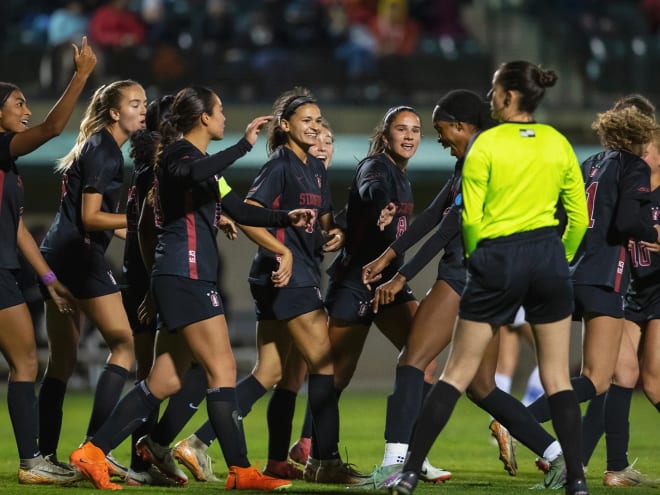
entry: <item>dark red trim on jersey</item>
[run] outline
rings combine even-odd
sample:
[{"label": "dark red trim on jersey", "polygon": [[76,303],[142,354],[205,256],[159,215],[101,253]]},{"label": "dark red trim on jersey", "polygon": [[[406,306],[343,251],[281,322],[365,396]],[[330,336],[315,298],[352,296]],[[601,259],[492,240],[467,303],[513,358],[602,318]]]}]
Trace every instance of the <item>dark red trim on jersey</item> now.
[{"label": "dark red trim on jersey", "polygon": [[4,170],[0,170],[0,215],[2,212],[2,202],[4,190],[5,175],[5,171]]},{"label": "dark red trim on jersey", "polygon": [[197,260],[196,261],[197,248],[196,250],[197,244],[196,230],[195,213],[192,204],[192,196],[190,192],[186,192],[185,197],[186,224],[188,247],[188,263],[190,278],[193,279],[198,279]]},{"label": "dark red trim on jersey", "polygon": [[624,271],[626,259],[626,251],[625,247],[621,246],[620,251],[619,258],[617,264],[615,279],[614,286],[614,290],[617,294],[621,291],[622,275]]},{"label": "dark red trim on jersey", "polygon": [[[286,233],[286,229],[282,227],[278,228],[277,228],[275,232],[275,236],[277,240],[284,244],[285,242]],[[272,204],[272,209],[280,209],[281,198],[281,194],[280,193],[274,200]]]}]

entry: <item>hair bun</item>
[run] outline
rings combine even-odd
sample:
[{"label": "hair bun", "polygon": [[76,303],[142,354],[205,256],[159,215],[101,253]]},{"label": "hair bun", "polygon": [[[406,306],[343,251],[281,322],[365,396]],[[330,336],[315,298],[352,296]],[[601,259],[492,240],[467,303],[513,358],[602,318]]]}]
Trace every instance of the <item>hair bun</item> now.
[{"label": "hair bun", "polygon": [[542,87],[553,87],[558,79],[558,76],[555,71],[547,69],[539,69],[539,85]]}]

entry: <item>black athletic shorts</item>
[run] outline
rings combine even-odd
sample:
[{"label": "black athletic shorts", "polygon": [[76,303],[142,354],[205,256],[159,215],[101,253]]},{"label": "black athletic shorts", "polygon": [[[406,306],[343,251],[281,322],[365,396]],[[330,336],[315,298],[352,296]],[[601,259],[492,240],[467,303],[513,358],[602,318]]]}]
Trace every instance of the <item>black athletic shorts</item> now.
[{"label": "black athletic shorts", "polygon": [[554,226],[494,239],[482,240],[469,259],[467,283],[461,299],[459,316],[463,319],[487,323],[498,326],[513,322],[520,305],[524,306],[527,321],[531,323],[549,323],[560,320],[573,313],[573,294],[564,248]]},{"label": "black athletic shorts", "polygon": [[[374,296],[374,292],[366,289],[366,286],[363,290],[351,287],[341,286],[335,283],[331,280],[326,294],[325,305],[329,316],[338,319],[361,325],[370,326],[378,315],[373,313],[371,302]],[[406,284],[400,292],[395,297],[394,301],[380,307],[381,311],[416,299],[411,288]]]},{"label": "black athletic shorts", "polygon": [[24,297],[19,287],[17,279],[17,270],[0,269],[0,310],[4,309],[24,303],[25,303]]},{"label": "black athletic shorts", "polygon": [[624,300],[625,318],[630,321],[642,323],[648,321],[656,319],[660,319],[660,288],[657,286],[649,286],[651,287],[642,288],[635,290],[630,289],[626,295]]},{"label": "black athletic shorts", "polygon": [[[119,287],[103,254],[93,250],[86,252],[85,256],[72,256],[58,252],[46,251],[42,253],[47,262],[61,283],[65,285],[77,299],[89,299],[119,292]],[[41,286],[44,299],[51,299],[45,287]]]},{"label": "black athletic shorts", "polygon": [[323,301],[320,289],[314,286],[307,287],[281,288],[276,288],[270,285],[266,286],[254,284],[250,284],[250,288],[254,301],[257,321],[279,320],[279,321],[291,319],[297,316],[304,314],[323,308]]},{"label": "black athletic shorts", "polygon": [[615,318],[624,318],[624,299],[623,294],[615,292],[610,288],[604,286],[574,285],[575,308],[572,320],[579,321],[586,315],[603,316],[609,316]]},{"label": "black athletic shorts", "polygon": [[151,288],[159,316],[159,322],[172,331],[200,321],[224,314],[224,307],[218,290],[216,281],[211,281],[196,280],[185,277],[173,275],[158,275],[151,278]]}]

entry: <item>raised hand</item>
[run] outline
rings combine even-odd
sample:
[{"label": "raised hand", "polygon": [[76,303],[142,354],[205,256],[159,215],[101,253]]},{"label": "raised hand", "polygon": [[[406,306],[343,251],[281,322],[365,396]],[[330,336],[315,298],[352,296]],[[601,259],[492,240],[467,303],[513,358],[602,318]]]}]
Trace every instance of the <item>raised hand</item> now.
[{"label": "raised hand", "polygon": [[233,240],[237,239],[238,233],[238,229],[235,222],[230,218],[225,215],[220,215],[217,225],[218,229],[224,232],[224,233],[229,240]]},{"label": "raised hand", "polygon": [[381,273],[391,262],[396,257],[396,253],[389,247],[383,254],[373,261],[363,266],[362,271],[362,283],[371,291],[371,283],[379,281],[382,277]]},{"label": "raised hand", "polygon": [[244,136],[247,141],[252,145],[256,143],[259,133],[265,125],[273,119],[273,115],[267,116],[260,116],[256,118],[251,122],[247,125]]},{"label": "raised hand", "polygon": [[87,41],[87,37],[83,36],[80,49],[76,44],[72,44],[74,55],[74,64],[78,73],[83,76],[89,76],[93,70],[97,62],[96,55]]}]

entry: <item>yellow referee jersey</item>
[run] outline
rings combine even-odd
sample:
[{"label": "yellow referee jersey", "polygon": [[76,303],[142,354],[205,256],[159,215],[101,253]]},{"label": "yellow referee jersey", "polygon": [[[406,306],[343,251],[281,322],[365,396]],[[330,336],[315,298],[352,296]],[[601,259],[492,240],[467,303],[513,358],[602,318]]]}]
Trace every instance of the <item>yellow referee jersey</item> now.
[{"label": "yellow referee jersey", "polygon": [[588,218],[583,179],[575,153],[566,138],[551,126],[537,123],[503,123],[480,134],[469,151],[464,163],[462,185],[463,202],[462,225],[466,257],[473,252],[480,240],[497,238],[521,232],[557,225],[558,221],[555,215],[557,200],[561,200],[568,217],[568,223],[562,239],[568,261],[572,259],[588,226]]}]

